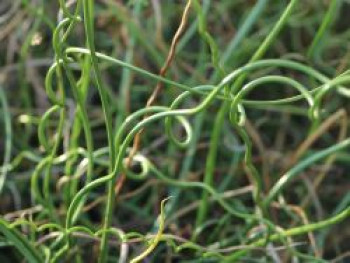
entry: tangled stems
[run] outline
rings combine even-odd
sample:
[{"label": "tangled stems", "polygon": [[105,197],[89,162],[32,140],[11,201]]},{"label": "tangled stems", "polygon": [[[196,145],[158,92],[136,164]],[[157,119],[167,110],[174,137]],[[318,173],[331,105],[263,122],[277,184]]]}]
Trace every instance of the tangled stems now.
[{"label": "tangled stems", "polygon": [[[305,234],[322,228],[329,227],[334,224],[336,224],[346,219],[350,216],[350,208],[348,207],[334,216],[326,220],[302,226],[280,231],[279,233],[273,234],[269,237],[269,241],[275,241],[283,237],[290,237]],[[234,262],[236,261],[248,253],[249,249],[243,249],[243,250],[236,252],[229,256],[225,258],[224,262]],[[266,240],[261,239],[249,245],[253,248],[264,245]]]},{"label": "tangled stems", "polygon": [[[308,102],[311,108],[314,104],[313,98],[310,93],[298,82],[292,79],[286,77],[280,76],[265,76],[250,82],[243,87],[237,94],[232,101],[231,105],[230,118],[231,122],[240,136],[243,140],[246,146],[245,157],[245,162],[254,179],[256,186],[253,195],[255,202],[265,215],[267,214],[266,207],[262,206],[261,197],[262,182],[260,176],[258,172],[252,163],[252,155],[251,157],[252,149],[252,144],[248,136],[243,127],[246,118],[244,109],[239,103],[245,95],[258,85],[269,83],[274,83],[287,84],[293,87],[299,91],[305,98]],[[313,119],[312,115],[310,119]]]},{"label": "tangled stems", "polygon": [[[33,196],[39,200],[41,200],[41,203],[49,209],[49,215],[54,221],[58,222],[58,217],[55,215],[53,201],[50,194],[50,184],[51,174],[53,163],[54,158],[58,150],[63,131],[65,120],[65,109],[55,105],[44,114],[39,125],[38,134],[39,140],[44,147],[47,152],[49,152],[50,148],[52,149],[49,156],[42,160],[42,166],[39,162],[38,168],[34,174],[32,178],[32,189],[38,189],[35,191],[33,191]],[[52,147],[49,144],[46,138],[44,130],[47,124],[49,118],[54,112],[59,110],[60,113],[58,126],[57,128],[56,139]],[[43,190],[44,194],[43,197],[38,197],[40,196],[38,188],[38,177],[44,165],[46,168],[43,185]]]},{"label": "tangled stems", "polygon": [[[57,77],[61,76],[61,64],[65,70],[70,85],[72,89],[73,95],[77,103],[77,110],[76,114],[79,118],[74,122],[75,126],[73,127],[76,139],[80,131],[80,123],[82,124],[86,142],[88,162],[87,177],[86,183],[89,183],[92,179],[92,174],[94,166],[93,151],[93,141],[91,131],[91,129],[85,104],[90,77],[90,69],[89,62],[87,67],[83,67],[82,72],[81,82],[77,83],[76,82],[70,68],[68,66],[70,59],[66,57],[66,54],[63,49],[63,44],[73,29],[75,24],[81,20],[78,15],[80,10],[81,0],[77,0],[74,16],[67,14],[68,10],[65,6],[61,6],[63,12],[68,18],[62,20],[57,27],[53,35],[53,45],[56,52],[56,61],[52,66],[49,71],[46,78],[46,89],[52,100],[53,95],[51,90],[53,73],[56,69]],[[68,185],[66,192],[66,197],[67,201],[71,199],[71,195],[75,193],[77,188],[77,183]],[[68,28],[64,33],[62,38],[60,38],[61,32],[68,24]],[[77,216],[79,213],[80,209],[75,210]],[[84,202],[81,202],[81,208]]]},{"label": "tangled stems", "polygon": [[[66,229],[70,228],[72,224],[72,216],[78,204],[83,197],[83,196],[96,187],[107,182],[114,184],[116,177],[121,171],[122,167],[122,163],[127,147],[136,133],[150,123],[160,119],[172,117],[189,116],[197,113],[207,108],[212,101],[218,96],[224,87],[236,79],[240,75],[252,70],[269,66],[279,66],[299,70],[322,81],[324,78],[307,67],[295,62],[284,60],[264,60],[249,64],[238,69],[227,76],[223,80],[217,87],[213,88],[209,86],[198,88],[194,88],[192,92],[185,92],[186,96],[192,94],[192,93],[207,92],[206,90],[212,89],[206,96],[204,100],[196,107],[191,109],[183,109],[175,110],[165,107],[152,107],[148,109],[140,110],[129,116],[120,128],[118,132],[114,143],[116,151],[118,152],[113,172],[106,176],[97,179],[88,184],[79,191],[75,196],[68,210],[66,222]],[[133,121],[145,115],[151,114],[155,112],[155,114],[139,122],[127,135],[123,142],[122,139],[127,128]],[[309,94],[303,89],[291,80],[292,85],[297,86],[302,93],[301,95],[295,96],[295,100],[305,97],[307,100],[311,100]],[[72,52],[83,51],[82,54],[88,54],[90,53],[83,49],[72,48],[67,51]],[[243,218],[247,217],[236,211],[235,215]],[[110,215],[112,211],[110,206],[107,207],[111,210],[106,210],[106,214]],[[334,85],[339,85],[343,84],[339,81],[334,83]],[[180,97],[174,102],[176,105],[179,103]],[[104,57],[97,53],[97,56],[101,58],[106,58]],[[180,95],[182,100],[185,95]],[[108,61],[114,61],[111,57]],[[249,215],[250,219],[255,216]],[[286,81],[282,77],[280,80]],[[247,92],[245,88],[243,92]],[[240,103],[244,103],[243,99]]]},{"label": "tangled stems", "polygon": [[[63,131],[63,126],[65,118],[65,98],[63,86],[62,67],[64,68],[67,77],[78,105],[77,113],[80,117],[84,129],[87,147],[88,164],[87,175],[87,183],[91,181],[94,161],[93,158],[93,143],[90,126],[85,105],[85,100],[86,94],[78,88],[71,70],[68,66],[70,60],[65,55],[63,44],[73,29],[76,22],[81,20],[77,15],[80,8],[80,0],[79,0],[75,12],[74,16],[64,19],[59,23],[54,32],[52,41],[56,56],[54,64],[50,68],[46,76],[45,83],[46,92],[51,100],[56,105],[44,115],[39,126],[39,140],[46,149],[49,147],[44,135],[44,128],[46,125],[46,120],[51,113],[61,108],[61,112],[59,125],[56,142],[49,157],[43,160],[43,163],[46,167],[46,173],[44,183],[44,199],[40,197],[41,200],[45,203],[49,202],[47,205],[50,210],[50,216],[54,216],[52,201],[49,194],[50,173],[55,154],[57,150]],[[53,76],[56,73],[58,81],[58,87],[61,94],[59,99],[56,94],[52,89]],[[37,185],[37,179],[41,169],[37,169],[37,176],[33,176],[32,181],[33,189],[37,189],[33,193],[37,198],[40,196]],[[54,257],[53,261],[57,260],[69,246],[69,239],[68,244],[59,251]],[[82,201],[75,212],[75,218],[78,216],[83,203]],[[76,184],[71,184],[70,187],[75,193]],[[61,38],[61,33],[67,25],[68,28]],[[67,10],[63,8],[65,15]]]},{"label": "tangled stems", "polygon": [[[253,89],[259,85],[270,83],[274,83],[285,84],[290,86],[296,89],[300,92],[302,97],[306,98],[311,110],[314,106],[314,100],[310,92],[302,85],[298,82],[294,80],[287,77],[281,76],[266,76],[259,78],[250,82],[244,86],[237,94],[232,101],[231,106],[230,118],[232,123],[240,123],[243,127],[242,119],[244,120],[246,116],[237,116],[237,113],[239,113],[238,109],[240,101],[242,101],[243,97]],[[313,121],[317,116],[312,116],[315,114],[309,114],[310,119]]]},{"label": "tangled stems", "polygon": [[[212,132],[209,151],[206,162],[207,162],[204,178],[204,182],[212,184],[218,146],[218,142],[225,116],[229,110],[229,104],[226,100],[221,106],[219,111],[215,119],[214,126]],[[264,40],[256,52],[254,53],[249,62],[254,62],[262,58],[266,51],[271,45],[287,21],[292,11],[298,2],[300,0],[292,0],[286,8],[274,27]],[[254,181],[256,189],[255,193],[260,193],[261,183],[256,168],[249,157],[251,153],[246,153],[246,164],[255,179]],[[208,208],[207,196],[205,194],[202,198],[202,202],[197,214],[196,223],[197,226],[202,224],[202,222],[206,216]],[[238,90],[244,82],[247,75],[244,73],[236,80],[231,89],[230,94],[235,95]],[[243,130],[241,128],[239,132],[246,145],[246,151],[251,151],[251,143]],[[255,194],[254,199],[260,209],[263,209],[260,205],[259,197]]]},{"label": "tangled stems", "polygon": [[[295,61],[284,59],[265,59],[249,63],[237,69],[225,77],[222,82],[222,86],[232,82],[232,78],[236,78],[237,75],[258,69],[270,67],[279,67],[299,71],[304,74],[314,78],[322,83],[326,83],[330,81],[329,78],[308,66]],[[168,79],[157,75],[109,56],[96,52],[96,57],[100,59],[118,66],[125,67],[148,78],[162,82],[172,87],[176,87],[191,94],[204,95],[208,95],[207,91],[200,89],[196,89],[191,87]],[[289,103],[298,101],[304,98],[303,95],[295,95],[284,99],[268,100],[260,101],[262,100],[248,100],[244,99],[240,102],[249,106],[261,106],[273,104],[276,105]],[[92,53],[87,49],[78,47],[69,47],[64,51],[68,54],[73,54],[75,53],[89,55]],[[224,95],[220,88],[220,92],[216,94],[215,99],[223,101],[227,100],[229,101],[233,100]],[[320,86],[309,91],[312,94],[317,93],[322,87]],[[337,83],[335,88],[344,88],[341,83]]]},{"label": "tangled stems", "polygon": [[[207,30],[207,26],[206,17],[198,1],[194,0],[194,5],[198,15],[198,29],[201,36],[208,45],[210,49],[211,57],[211,61],[215,69],[222,78],[225,73],[219,62],[219,52],[218,47],[213,38]],[[209,153],[206,160],[205,168],[205,172],[204,176],[203,181],[206,185],[212,186],[213,177],[212,174],[214,173],[217,148],[219,136],[224,118],[223,117],[224,112],[220,109],[218,116],[215,120],[213,134],[211,135]],[[197,214],[196,221],[196,226],[201,225],[204,218],[207,212],[208,208],[208,193],[204,191],[201,197],[201,203]],[[193,237],[192,235],[192,240],[195,240],[197,231],[195,231]],[[228,94],[228,87],[225,87],[226,94]],[[222,103],[227,105],[227,100]]]},{"label": "tangled stems", "polygon": [[[251,70],[266,67],[278,66],[301,71],[302,72],[317,79],[322,82],[327,82],[329,79],[311,68],[295,62],[284,60],[264,60],[249,64],[228,75],[222,82],[219,88],[211,93],[206,92],[207,89],[191,88],[185,85],[174,82],[150,73],[146,71],[100,53],[95,53],[96,57],[107,61],[114,64],[129,68],[129,69],[142,74],[143,76],[155,79],[187,91],[184,93],[189,95],[193,93],[208,95],[205,100],[198,108],[198,112],[206,107],[205,105],[214,99],[218,99],[228,101],[229,99],[223,94],[222,89],[223,86],[228,84],[239,75]],[[279,104],[283,104],[293,102],[305,97],[310,101],[310,96],[303,90],[301,95],[295,96],[290,98],[264,102],[260,101],[252,101],[240,99],[235,102],[249,105],[262,105],[270,103]],[[120,169],[119,168],[108,176],[94,181],[95,185],[88,184],[80,193],[82,195],[88,192],[96,186],[106,182],[112,182]],[[84,110],[84,104],[82,98],[76,88],[70,72],[68,72],[71,84],[74,89],[79,106]],[[91,56],[91,51],[83,48],[67,48],[65,51],[66,54],[75,53],[79,53],[89,55]],[[57,63],[56,63],[49,72],[47,79],[48,94],[53,94],[50,90],[51,85],[52,73]],[[79,195],[74,198],[69,210],[74,212],[75,204],[74,200],[78,200]],[[247,146],[249,147],[249,140],[246,135],[244,138],[244,131],[238,129],[245,140]],[[67,221],[67,227],[71,224],[70,220],[71,214],[68,212]],[[174,112],[172,116],[187,114],[184,112]],[[190,137],[189,136],[187,142],[181,143],[177,144],[185,146],[189,141]],[[320,87],[309,92],[313,93],[316,92],[323,87]],[[116,145],[115,149],[117,149],[120,140],[116,140]],[[197,111],[191,111],[190,109],[189,114],[195,114]],[[70,71],[68,64],[64,67]],[[246,161],[250,159],[248,154],[246,156]],[[105,215],[111,215],[111,211]],[[58,64],[64,62],[62,59]],[[172,131],[168,127],[167,131]],[[256,180],[258,183],[258,178],[256,175]],[[130,122],[131,117],[127,118]],[[289,84],[293,86],[292,81]],[[187,132],[189,126],[187,124]],[[249,168],[253,171],[253,167]],[[88,143],[90,140],[86,139]],[[106,245],[102,247],[105,249]],[[89,153],[93,152],[88,150]]]},{"label": "tangled stems", "polygon": [[[222,208],[230,214],[247,220],[251,219],[256,220],[260,219],[254,215],[246,214],[236,210],[231,207],[229,203],[227,203],[217,191],[209,185],[202,182],[191,182],[183,181],[175,179],[172,179],[167,176],[158,169],[147,159],[145,157],[137,156],[143,167],[142,174],[153,174],[159,179],[167,184],[175,186],[181,188],[198,188],[203,190],[213,196],[213,199],[219,203]],[[265,221],[268,226],[272,226],[271,222]],[[135,178],[128,173],[127,174],[131,179]]]},{"label": "tangled stems", "polygon": [[[240,4],[236,1],[188,0],[179,28],[175,34],[176,14],[184,9],[180,2],[154,0],[150,1],[73,0],[37,1],[36,6],[25,0],[19,5],[15,5],[18,12],[11,19],[12,9],[2,17],[10,23],[1,25],[0,38],[9,42],[9,52],[2,61],[10,64],[0,69],[0,109],[4,113],[0,118],[0,133],[3,137],[0,166],[0,190],[6,197],[2,205],[5,220],[0,220],[0,234],[4,236],[3,243],[14,247],[6,258],[25,257],[28,262],[81,262],[88,259],[105,263],[109,261],[129,262],[194,257],[199,261],[245,261],[258,256],[258,260],[288,261],[290,257],[301,260],[321,262],[330,225],[348,217],[349,195],[341,197],[334,211],[327,211],[328,217],[323,217],[322,209],[317,202],[325,193],[317,190],[332,167],[347,166],[349,143],[347,110],[340,108],[349,95],[346,86],[350,78],[346,56],[340,57],[347,49],[342,17],[330,28],[342,1],[330,0],[324,17],[321,11],[325,7],[314,2],[257,0],[254,4]],[[325,56],[324,71],[344,73],[331,79],[310,67],[308,62],[319,62],[322,51],[328,49],[335,57]],[[158,106],[139,110],[153,86],[164,86]],[[136,134],[146,128],[144,148],[129,151]],[[114,183],[126,177],[128,183],[121,193],[113,193]],[[45,79],[46,95],[41,86],[42,69],[51,64]],[[175,197],[158,209],[153,204],[165,196]],[[296,192],[301,204],[290,205],[288,196]],[[272,57],[296,58],[300,63],[285,59],[265,59],[267,52]],[[154,74],[166,58],[167,48],[170,52],[160,75]],[[309,224],[308,212],[311,205],[317,212]],[[33,140],[33,128],[22,132],[22,127],[35,128],[39,140]],[[11,76],[18,71],[21,80],[17,82]],[[308,234],[308,248],[301,241]],[[31,89],[37,97],[25,97]],[[118,199],[118,212],[114,212],[114,201]],[[332,192],[337,186],[333,184],[325,188]],[[46,37],[53,34],[51,48]],[[57,10],[57,22],[50,16]],[[324,41],[327,33],[335,37]],[[316,175],[309,178],[304,176],[305,172]],[[16,101],[17,90],[20,94],[21,101]],[[24,45],[10,45],[17,40]],[[304,45],[311,39],[310,49]],[[290,187],[304,183],[306,187]],[[314,255],[304,255],[306,249]],[[115,221],[122,229],[113,227]],[[22,53],[19,61],[16,50]],[[183,27],[185,20],[191,25]],[[83,47],[70,47],[74,43]],[[273,218],[270,213],[279,211]],[[157,221],[153,215],[159,214]]]},{"label": "tangled stems", "polygon": [[[264,201],[264,207],[267,207],[276,196],[288,182],[304,169],[315,162],[328,156],[332,154],[342,150],[345,148],[349,147],[350,143],[350,139],[346,139],[346,140],[334,145],[319,152],[302,161],[281,177],[273,187]],[[345,84],[350,82],[350,76],[340,76],[322,86],[320,91],[316,94],[315,99],[315,103],[310,109],[311,114],[316,117],[318,117],[319,113],[320,104],[322,99],[328,91],[340,84]]]},{"label": "tangled stems", "polygon": [[286,185],[288,182],[296,176],[303,170],[312,164],[330,155],[349,147],[350,145],[350,138],[323,150],[305,159],[292,168],[286,173],[276,182],[274,186],[270,191],[268,195],[264,201],[263,200],[264,207],[268,207],[271,202]]},{"label": "tangled stems", "polygon": [[[114,198],[113,189],[109,186],[113,186],[116,178],[123,168],[122,162],[128,145],[131,141],[136,132],[151,122],[164,118],[187,116],[195,114],[207,108],[214,99],[224,100],[227,108],[229,108],[231,98],[224,94],[223,87],[228,84],[241,74],[245,75],[247,71],[263,67],[279,66],[299,70],[323,82],[329,81],[328,79],[310,68],[294,62],[283,60],[269,60],[248,64],[227,76],[218,86],[208,93],[205,89],[196,88],[192,89],[188,86],[171,81],[148,72],[99,53],[95,52],[93,44],[92,26],[91,22],[92,14],[92,4],[87,1],[84,4],[85,23],[87,34],[90,34],[89,47],[90,50],[79,48],[69,48],[65,50],[65,54],[74,53],[88,54],[93,62],[95,75],[98,79],[99,72],[97,68],[97,58],[102,59],[140,73],[144,76],[152,78],[182,89],[188,91],[186,94],[198,93],[206,96],[204,100],[195,108],[182,110],[174,110],[164,107],[154,107],[146,111],[142,110],[128,117],[117,134],[115,140],[115,147],[109,151],[111,155],[114,152],[118,153],[116,160],[113,164],[113,168],[107,176],[97,179],[83,187],[74,198],[68,210],[66,226],[69,229],[72,223],[72,215],[79,202],[84,195],[97,186],[108,182],[108,196],[105,217],[104,230],[109,228]],[[150,113],[155,114],[138,123],[128,134],[122,143],[122,137],[128,125],[134,120]],[[100,261],[103,262],[106,260],[108,231],[102,231],[102,236]],[[310,97],[304,88],[301,95],[286,99],[276,100],[272,103],[279,104],[289,103],[305,97],[310,101]],[[259,59],[272,41],[281,27],[283,23],[278,23],[277,29],[272,36],[267,39],[262,49],[259,49],[258,55],[252,58]],[[242,99],[236,101],[237,104],[258,105],[263,105],[269,102],[253,101],[247,101]],[[242,133],[241,134],[249,149],[249,138]],[[178,145],[186,146],[190,139],[188,136],[185,142],[177,142]],[[107,103],[107,99],[101,95],[101,103]],[[112,123],[108,119],[108,113],[105,113],[108,126]],[[311,95],[318,91],[322,87],[310,91]],[[186,129],[189,136],[189,124]],[[111,146],[111,136],[109,135],[109,143]],[[175,138],[170,136],[171,140],[176,142]],[[187,123],[180,119],[179,119],[182,124]],[[238,212],[235,216],[243,216]],[[292,0],[291,4],[295,4],[297,2]],[[282,16],[284,20],[288,16]],[[249,154],[246,163],[250,159]],[[86,23],[87,18],[91,21]],[[289,13],[291,8],[287,9]],[[168,125],[168,130],[171,131]],[[110,158],[111,161],[115,158]]]},{"label": "tangled stems", "polygon": [[[83,0],[84,18],[84,22],[85,30],[87,38],[88,46],[91,53],[90,60],[91,58],[92,67],[94,72],[96,85],[101,99],[107,134],[108,139],[109,151],[110,156],[109,157],[110,161],[109,172],[112,172],[113,167],[115,160],[115,151],[113,145],[113,141],[112,134],[113,130],[112,125],[112,118],[109,106],[108,104],[107,95],[102,83],[102,78],[99,70],[98,65],[96,54],[94,39],[94,0]],[[108,236],[108,232],[104,231],[102,235],[100,249],[99,262],[104,263],[106,260],[108,252],[107,248]],[[107,186],[107,190],[108,200],[106,210],[111,211],[114,203],[114,184],[116,183],[111,180]],[[112,213],[105,213],[105,216],[103,229],[109,228],[112,216]]]}]

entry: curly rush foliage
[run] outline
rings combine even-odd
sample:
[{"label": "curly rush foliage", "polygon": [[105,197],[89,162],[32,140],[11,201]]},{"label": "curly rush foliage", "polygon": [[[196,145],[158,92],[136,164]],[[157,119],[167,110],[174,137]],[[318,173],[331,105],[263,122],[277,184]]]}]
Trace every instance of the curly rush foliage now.
[{"label": "curly rush foliage", "polygon": [[[58,21],[52,31],[52,49],[54,57],[45,77],[45,93],[51,104],[39,118],[28,111],[25,130],[29,132],[37,125],[38,150],[28,142],[25,148],[14,142],[17,121],[11,108],[12,94],[1,87],[0,92],[4,145],[4,156],[0,172],[0,193],[19,191],[14,176],[19,168],[29,169],[31,208],[4,214],[0,221],[1,247],[15,247],[15,259],[23,258],[29,262],[82,262],[87,259],[98,262],[194,262],[241,262],[245,259],[280,262],[292,259],[323,262],[325,240],[332,225],[339,224],[350,217],[349,195],[342,195],[335,209],[327,209],[328,216],[316,216],[302,197],[320,203],[316,189],[327,176],[318,176],[317,167],[326,162],[322,174],[332,176],[332,167],[338,164],[348,168],[350,140],[347,136],[347,113],[341,104],[349,99],[350,72],[335,70],[336,59],[330,61],[327,54],[335,54],[334,45],[345,46],[344,41],[349,32],[337,35],[328,43],[327,38],[335,25],[342,1],[333,0],[321,7],[313,1],[292,0],[288,1],[212,1],[208,0],[166,1],[59,0]],[[39,12],[30,0],[12,7],[39,18],[31,25],[33,32],[44,26],[52,28],[53,21],[45,11],[53,8],[50,3],[42,0]],[[222,30],[215,25],[221,18],[227,26],[229,21],[236,23],[234,36],[228,41]],[[339,140],[333,138],[329,127],[337,122],[335,118],[343,118]],[[279,156],[273,159],[267,145],[274,136]],[[290,152],[304,141],[296,158],[290,158]],[[22,53],[22,63],[28,58],[30,49],[27,45]],[[302,30],[300,23],[304,18],[313,25]],[[24,96],[23,105],[33,105],[31,98]],[[312,39],[304,49],[303,34]],[[280,114],[289,127],[285,128],[276,114]],[[316,13],[308,18],[303,9]],[[120,80],[119,90],[110,87]],[[288,133],[296,142],[287,142]],[[237,20],[235,12],[245,14]],[[157,28],[157,37],[153,38],[153,28]],[[268,127],[268,131],[260,130],[259,125]],[[301,211],[302,222],[295,211]],[[33,34],[24,43],[31,43]],[[145,19],[151,12],[155,17]],[[160,74],[151,73],[155,67]],[[250,186],[240,191],[245,183]],[[140,135],[144,142],[139,146]],[[2,19],[10,19],[6,13]]]}]

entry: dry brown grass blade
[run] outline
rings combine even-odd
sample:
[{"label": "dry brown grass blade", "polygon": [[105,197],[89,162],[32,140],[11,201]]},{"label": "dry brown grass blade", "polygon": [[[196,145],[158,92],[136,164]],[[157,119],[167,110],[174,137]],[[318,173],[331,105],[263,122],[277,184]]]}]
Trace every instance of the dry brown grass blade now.
[{"label": "dry brown grass blade", "polygon": [[[192,0],[188,0],[183,12],[180,24],[172,40],[171,46],[165,63],[162,67],[159,74],[162,78],[166,73],[175,57],[175,53],[177,44],[186,26],[191,5]],[[134,139],[132,148],[127,159],[126,166],[128,168],[131,166],[132,160],[135,155],[140,147],[141,141],[141,137],[143,133],[144,129],[141,129],[136,135]],[[146,108],[149,107],[154,103],[162,89],[163,86],[161,82],[158,82],[150,97],[148,99],[146,104]],[[127,176],[123,173],[119,178],[115,186],[115,192],[117,196],[120,191]]]}]

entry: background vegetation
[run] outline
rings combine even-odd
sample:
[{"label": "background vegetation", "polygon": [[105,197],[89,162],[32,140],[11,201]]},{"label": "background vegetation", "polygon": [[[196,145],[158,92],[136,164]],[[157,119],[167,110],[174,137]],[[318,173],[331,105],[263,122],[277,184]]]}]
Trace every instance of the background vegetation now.
[{"label": "background vegetation", "polygon": [[349,174],[350,164],[348,128],[350,70],[350,2],[343,0],[131,0],[15,0],[1,0],[0,5],[0,208],[0,262],[349,262],[350,212]]}]

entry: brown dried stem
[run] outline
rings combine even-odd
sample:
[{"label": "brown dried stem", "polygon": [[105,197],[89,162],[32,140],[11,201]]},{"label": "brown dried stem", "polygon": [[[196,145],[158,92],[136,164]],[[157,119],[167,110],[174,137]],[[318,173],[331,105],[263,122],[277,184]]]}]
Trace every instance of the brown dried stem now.
[{"label": "brown dried stem", "polygon": [[[192,0],[188,0],[183,12],[180,24],[172,40],[171,46],[165,63],[162,67],[159,73],[160,77],[164,77],[171,64],[174,59],[175,55],[176,47],[181,36],[186,26],[190,8]],[[141,143],[141,139],[144,129],[141,129],[136,135],[134,139],[132,148],[127,159],[126,166],[127,170],[131,166],[132,160],[135,155],[139,149]],[[160,82],[158,82],[150,97],[148,99],[146,104],[146,108],[147,108],[154,104],[164,85]],[[117,196],[124,183],[126,176],[124,172],[119,178],[115,186],[115,192]]]}]

